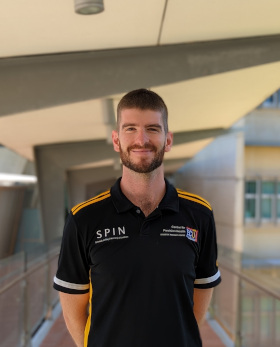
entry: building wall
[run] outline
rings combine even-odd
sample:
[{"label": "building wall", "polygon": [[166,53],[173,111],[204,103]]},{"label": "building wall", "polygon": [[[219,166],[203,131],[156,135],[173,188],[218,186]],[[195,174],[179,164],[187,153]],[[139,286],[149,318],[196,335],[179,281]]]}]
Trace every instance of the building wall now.
[{"label": "building wall", "polygon": [[244,235],[244,252],[251,255],[258,257],[267,258],[278,258],[279,260],[280,254],[280,226],[276,227],[275,225],[267,224],[269,225],[264,225],[260,227],[250,226],[245,226]]},{"label": "building wall", "polygon": [[280,108],[272,109],[263,108],[261,109],[257,109],[253,111],[244,118],[245,144],[252,146],[254,145],[266,147],[273,146],[275,147],[280,146],[280,138],[279,134],[280,132]]},{"label": "building wall", "polygon": [[[245,175],[247,176],[269,178],[273,178],[277,177],[280,178],[280,147],[272,147],[250,146],[245,146]],[[279,135],[280,138],[280,132]]]},{"label": "building wall", "polygon": [[243,165],[244,141],[242,133],[232,133],[218,138],[200,152],[174,175],[174,184],[178,187],[199,195],[208,200],[213,207],[217,229],[218,243],[229,248],[239,251],[243,250],[243,205],[244,201],[243,197],[244,183],[243,175],[244,169]]},{"label": "building wall", "polygon": [[[276,223],[261,221],[258,223],[245,221],[244,232],[244,251],[249,254],[256,255],[263,257],[275,257],[279,258],[280,254],[280,222]],[[271,147],[249,146],[245,146],[245,176],[247,179],[276,180],[280,181],[280,147]]]}]

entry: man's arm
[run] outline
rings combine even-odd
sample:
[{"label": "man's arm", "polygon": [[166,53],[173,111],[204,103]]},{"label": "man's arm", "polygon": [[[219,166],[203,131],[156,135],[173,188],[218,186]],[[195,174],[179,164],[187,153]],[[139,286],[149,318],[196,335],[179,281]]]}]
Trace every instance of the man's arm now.
[{"label": "man's arm", "polygon": [[199,327],[203,322],[207,311],[212,297],[213,289],[213,288],[206,289],[202,289],[194,288],[194,293],[193,297],[194,303],[194,309],[193,307],[194,313]]},{"label": "man's arm", "polygon": [[78,347],[84,347],[84,332],[87,320],[88,314],[87,309],[89,301],[89,293],[83,294],[69,294],[60,292],[60,300],[66,325],[73,339]]}]

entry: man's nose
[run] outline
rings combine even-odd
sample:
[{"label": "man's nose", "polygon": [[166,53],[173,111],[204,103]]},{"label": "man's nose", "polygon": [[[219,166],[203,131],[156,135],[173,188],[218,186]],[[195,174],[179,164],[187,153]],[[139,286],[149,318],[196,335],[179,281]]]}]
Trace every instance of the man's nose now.
[{"label": "man's nose", "polygon": [[141,146],[143,146],[147,143],[149,142],[149,138],[148,135],[145,130],[139,130],[137,134],[136,143]]}]

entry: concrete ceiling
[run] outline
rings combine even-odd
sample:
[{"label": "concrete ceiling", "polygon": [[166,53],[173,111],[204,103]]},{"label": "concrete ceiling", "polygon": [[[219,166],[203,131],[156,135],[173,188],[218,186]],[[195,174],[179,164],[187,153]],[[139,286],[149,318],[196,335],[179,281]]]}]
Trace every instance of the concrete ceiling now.
[{"label": "concrete ceiling", "polygon": [[82,16],[74,13],[74,0],[50,0],[46,1],[30,0],[23,1],[7,1],[1,3],[0,20],[0,57],[6,57],[92,50],[159,45],[248,37],[272,35],[280,33],[280,26],[279,15],[280,5],[278,0],[238,0],[232,1],[216,0],[208,1],[186,0],[152,0],[104,0],[105,11],[95,16]]},{"label": "concrete ceiling", "polygon": [[[3,108],[0,119],[0,143],[29,159],[34,160],[33,150],[34,146],[104,139],[108,139],[108,126],[104,117],[103,100],[112,98],[115,106],[125,90],[131,87],[148,87],[159,93],[167,103],[170,115],[170,128],[174,133],[204,131],[215,129],[226,129],[257,106],[272,93],[280,87],[280,48],[275,44],[265,51],[258,50],[259,39],[271,35],[280,35],[280,2],[275,0],[262,1],[254,0],[228,2],[223,0],[204,1],[188,0],[167,1],[163,0],[149,1],[104,0],[105,12],[94,16],[82,16],[74,13],[74,2],[67,0],[41,2],[37,0],[16,1],[1,3],[0,20],[0,77],[4,76],[0,82]],[[48,75],[52,75],[54,80],[58,75],[51,70],[54,57],[58,59],[63,54],[69,55],[71,62],[79,58],[75,53],[89,51],[91,55],[102,51],[107,56],[115,51],[121,54],[128,48],[152,48],[156,50],[178,44],[182,45],[187,52],[196,43],[206,50],[196,58],[196,51],[192,57],[194,62],[204,61],[199,66],[199,73],[192,75],[194,64],[187,65],[190,60],[187,55],[184,63],[189,70],[190,77],[177,76],[172,83],[172,71],[179,69],[176,59],[169,61],[169,81],[157,82],[141,80],[141,73],[137,73],[137,65],[130,73],[130,79],[134,82],[126,85],[126,77],[121,84],[120,81],[126,70],[117,69],[115,74],[107,69],[102,70],[98,62],[94,68],[101,70],[94,88],[98,91],[98,82],[102,92],[80,98],[74,98],[82,87],[68,71],[67,73],[75,91],[69,99],[62,97],[64,89],[56,93],[56,100],[49,98],[46,102],[48,95],[52,95],[55,85],[47,83]],[[236,49],[226,57],[226,49],[219,57],[220,61],[231,59],[232,68],[227,66],[225,69],[211,68],[218,57],[213,50],[208,56],[213,41],[222,40],[235,44],[237,39],[244,39],[241,43],[242,50]],[[166,157],[167,159],[190,158],[211,141],[211,135],[209,139],[201,138],[177,145]],[[42,84],[45,88],[35,93],[38,89],[32,79],[42,75]],[[116,84],[120,88],[101,88],[103,79]],[[24,75],[16,68],[19,60],[22,70],[32,67],[32,73]],[[149,71],[150,75],[163,72],[157,69],[157,60],[153,60],[154,68]],[[85,74],[93,79],[97,74],[89,67]],[[255,48],[250,51],[250,38],[256,38]],[[139,54],[129,55],[129,59],[134,63]],[[32,102],[24,104],[29,90]],[[114,58],[107,64],[114,72]],[[47,63],[43,67],[37,64],[40,59]],[[59,71],[67,68],[66,62]],[[6,99],[9,107],[4,108]],[[149,64],[149,54],[145,57]]]}]

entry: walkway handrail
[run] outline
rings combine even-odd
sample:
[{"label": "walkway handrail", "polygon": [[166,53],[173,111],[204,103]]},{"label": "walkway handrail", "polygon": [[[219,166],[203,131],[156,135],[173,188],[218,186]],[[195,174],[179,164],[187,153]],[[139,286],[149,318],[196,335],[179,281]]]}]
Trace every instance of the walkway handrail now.
[{"label": "walkway handrail", "polygon": [[7,284],[0,289],[0,295],[2,294],[9,289],[19,282],[23,280],[31,274],[39,269],[43,267],[50,261],[54,259],[58,256],[58,253],[56,252],[51,256],[49,256],[43,260],[46,260],[41,262],[37,265],[35,265],[31,268],[25,271],[21,274],[19,275]]},{"label": "walkway handrail", "polygon": [[221,246],[219,248],[219,266],[222,273],[222,283],[215,289],[210,311],[213,318],[217,320],[232,342],[232,346],[238,347],[249,346],[247,347],[264,346],[280,346],[280,323],[278,318],[280,313],[280,267],[272,264],[278,264],[274,259],[264,259],[240,253]]},{"label": "walkway handrail", "polygon": [[258,282],[252,278],[247,275],[246,275],[240,271],[239,271],[233,267],[225,265],[224,263],[219,263],[219,267],[222,268],[223,268],[228,271],[239,277],[243,280],[249,283],[261,291],[278,300],[280,300],[280,293],[276,292],[273,290],[262,285]]},{"label": "walkway handrail", "polygon": [[[52,279],[56,270],[60,245],[52,243],[48,245],[41,245],[36,249],[31,252],[23,254],[23,257],[8,260],[3,262],[3,272],[2,282],[0,290],[1,304],[1,309],[4,313],[6,310],[11,324],[7,325],[5,316],[1,316],[0,323],[1,346],[17,346],[30,347],[31,343],[32,337],[43,322],[52,316],[52,310],[59,300],[58,293],[52,289]],[[8,276],[11,265],[15,270],[17,266],[20,272],[14,271],[10,277]]]}]

